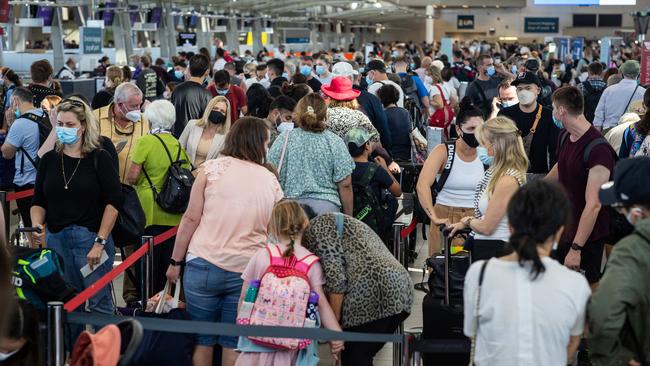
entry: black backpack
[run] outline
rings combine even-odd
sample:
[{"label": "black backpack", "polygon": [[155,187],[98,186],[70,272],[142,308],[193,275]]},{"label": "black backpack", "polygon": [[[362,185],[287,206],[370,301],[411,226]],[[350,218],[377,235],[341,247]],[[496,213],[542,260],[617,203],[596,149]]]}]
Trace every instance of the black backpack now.
[{"label": "black backpack", "polygon": [[421,105],[417,87],[412,75],[405,74],[407,75],[400,75],[401,83],[401,87],[404,93],[405,103],[407,98],[413,100],[421,109]]},{"label": "black backpack", "polygon": [[582,83],[585,92],[583,96],[584,100],[584,114],[587,120],[592,124],[594,119],[596,109],[600,99],[605,89],[604,87],[600,88],[594,88],[588,80]]},{"label": "black backpack", "polygon": [[182,165],[188,162],[184,160],[180,160],[181,147],[179,143],[176,159],[174,161],[167,147],[161,138],[157,134],[152,135],[158,139],[163,146],[167,154],[170,161],[170,165],[162,189],[158,193],[143,165],[143,172],[152,190],[156,202],[163,210],[172,213],[184,213],[188,206],[191,190],[194,178],[190,170],[186,169]]},{"label": "black backpack", "polygon": [[[43,111],[43,116],[39,116],[31,112],[25,113],[19,117],[27,119],[36,123],[38,127],[39,137],[39,148],[41,147],[49,135],[52,129],[50,121],[47,112]],[[35,168],[37,168],[40,161],[38,155],[32,158],[22,146],[17,149],[23,153],[21,159],[21,167],[20,169],[22,174],[24,170],[24,158],[26,157]]]},{"label": "black backpack", "polygon": [[[608,212],[610,217],[609,234],[605,239],[605,243],[613,245],[625,237],[631,234],[634,230],[634,226],[629,223],[624,215],[620,213],[614,208],[611,206],[604,207]],[[593,140],[586,146],[583,155],[583,163],[586,168],[591,151],[597,146],[603,144],[609,146],[609,142],[604,138],[601,137]],[[559,137],[559,147],[561,148],[568,139],[570,134],[565,129]],[[616,161],[618,161],[618,156],[611,146],[610,149]],[[559,148],[558,150],[558,156],[559,154]]]},{"label": "black backpack", "polygon": [[374,231],[379,234],[381,233],[381,225],[383,218],[383,210],[374,192],[370,187],[370,184],[375,173],[379,167],[376,163],[370,162],[366,170],[359,181],[353,183],[353,217],[365,223]]}]

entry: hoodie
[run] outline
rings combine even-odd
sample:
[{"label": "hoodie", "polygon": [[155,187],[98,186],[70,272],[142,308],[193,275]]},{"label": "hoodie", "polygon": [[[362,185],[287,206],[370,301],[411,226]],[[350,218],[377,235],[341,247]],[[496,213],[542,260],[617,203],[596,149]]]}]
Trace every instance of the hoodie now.
[{"label": "hoodie", "polygon": [[588,311],[590,333],[588,339],[590,354],[594,365],[627,366],[630,360],[634,359],[644,365],[650,364],[650,218],[636,223],[634,233],[617,243],[607,265],[605,274],[591,300]]}]

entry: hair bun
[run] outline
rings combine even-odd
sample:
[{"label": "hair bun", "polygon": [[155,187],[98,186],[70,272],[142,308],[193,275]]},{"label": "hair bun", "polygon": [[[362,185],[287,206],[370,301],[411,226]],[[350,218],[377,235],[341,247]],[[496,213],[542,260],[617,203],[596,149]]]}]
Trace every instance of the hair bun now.
[{"label": "hair bun", "polygon": [[313,107],[312,106],[308,106],[306,110],[306,113],[309,114],[315,114],[315,111]]}]

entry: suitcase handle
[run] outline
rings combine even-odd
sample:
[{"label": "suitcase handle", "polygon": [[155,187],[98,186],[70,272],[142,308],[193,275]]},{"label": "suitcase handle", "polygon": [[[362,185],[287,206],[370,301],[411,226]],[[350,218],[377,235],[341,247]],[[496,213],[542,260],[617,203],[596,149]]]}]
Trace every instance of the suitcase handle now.
[{"label": "suitcase handle", "polygon": [[15,231],[16,234],[25,233],[41,233],[41,228],[35,227],[25,227],[21,228],[17,228]]},{"label": "suitcase handle", "polygon": [[462,236],[467,237],[472,230],[468,228],[463,229],[458,231],[452,236],[450,236],[452,230],[446,227],[446,225],[439,225],[439,229],[441,230],[442,245],[444,246],[445,271],[444,275],[445,281],[445,295],[444,302],[447,307],[450,303],[450,293],[449,289],[450,283],[449,274],[450,268],[451,246],[452,241],[455,237]]}]

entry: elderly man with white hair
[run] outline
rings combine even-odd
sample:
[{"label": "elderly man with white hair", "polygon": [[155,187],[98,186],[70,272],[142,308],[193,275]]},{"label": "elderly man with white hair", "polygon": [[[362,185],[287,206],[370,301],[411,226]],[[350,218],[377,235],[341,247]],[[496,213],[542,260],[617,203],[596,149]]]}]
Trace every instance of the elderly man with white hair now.
[{"label": "elderly man with white hair", "polygon": [[[151,103],[144,112],[145,117],[151,125],[151,131],[137,140],[130,154],[130,167],[126,177],[126,182],[134,187],[139,199],[146,217],[145,235],[156,236],[180,224],[182,214],[178,214],[166,212],[156,203],[152,185],[159,194],[166,179],[169,168],[173,162],[183,161],[182,166],[191,170],[189,157],[178,141],[171,133],[176,119],[176,112],[173,104],[165,100],[158,100]],[[155,294],[163,289],[166,281],[165,273],[169,265],[175,238],[173,237],[155,247],[154,256],[153,290]]]}]

